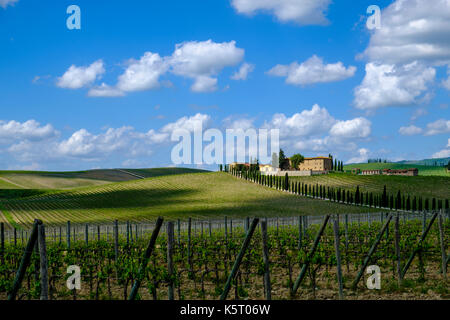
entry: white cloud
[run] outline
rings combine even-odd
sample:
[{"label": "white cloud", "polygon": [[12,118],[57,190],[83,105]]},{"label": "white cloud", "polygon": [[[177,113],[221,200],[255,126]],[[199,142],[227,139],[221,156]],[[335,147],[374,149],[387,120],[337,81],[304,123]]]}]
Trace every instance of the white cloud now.
[{"label": "white cloud", "polygon": [[59,133],[54,129],[52,125],[48,124],[44,126],[41,126],[40,123],[34,120],[29,120],[22,123],[12,120],[8,122],[0,120],[0,143],[9,143],[13,141],[23,140],[32,141],[40,141],[56,137]]},{"label": "white cloud", "polygon": [[[194,80],[191,90],[195,92],[209,92],[217,90],[218,75],[225,67],[238,65],[243,59],[245,50],[236,47],[236,41],[218,43],[209,40],[205,41],[193,41],[177,44],[171,56],[162,57],[157,53],[147,52],[138,60],[130,59],[124,73],[119,76],[117,84],[113,87],[103,82],[100,86],[92,87],[88,94],[92,97],[113,97],[122,96],[129,92],[155,89],[161,86],[172,87],[171,81],[160,81],[160,77],[169,72],[179,76],[190,78]],[[103,62],[99,60],[88,67],[81,67],[71,66],[65,74],[58,79],[57,85],[64,88],[79,89],[92,83],[104,73]],[[245,64],[241,68],[240,75],[243,79],[251,70],[251,66]]]},{"label": "white cloud", "polygon": [[156,53],[147,52],[138,60],[130,60],[129,65],[123,74],[119,76],[118,81],[117,88],[122,91],[129,92],[146,90],[158,88],[160,86],[158,78],[168,70],[168,63]]},{"label": "white cloud", "polygon": [[194,83],[191,87],[192,92],[212,92],[217,90],[217,82],[218,82],[217,78],[206,76],[200,75],[202,76],[197,76]]},{"label": "white cloud", "polygon": [[349,159],[346,163],[360,163],[367,162],[367,161],[369,157],[369,150],[365,148],[360,148],[358,151],[358,155]]},{"label": "white cloud", "polygon": [[449,137],[448,142],[446,148],[437,152],[432,155],[432,158],[443,158],[450,157],[450,139]]},{"label": "white cloud", "polygon": [[365,118],[359,117],[361,118],[357,118],[350,120],[342,121],[338,121],[330,130],[330,135],[339,138],[366,138],[370,135],[371,131],[371,122]]},{"label": "white cloud", "polygon": [[426,67],[414,61],[413,63],[399,67],[392,65],[370,63],[366,64],[366,74],[361,85],[355,89],[355,105],[358,109],[369,110],[390,106],[398,106],[411,105],[419,103],[421,99],[426,99],[428,95],[424,95],[428,88],[428,84],[432,83],[436,73],[434,68]]},{"label": "white cloud", "polygon": [[13,4],[19,1],[17,0],[0,0],[0,7],[4,8],[5,10],[8,5],[15,5]]},{"label": "white cloud", "polygon": [[433,65],[446,64],[450,63],[450,43],[448,40],[450,32],[450,1],[446,0],[397,0],[382,11],[381,20],[381,29],[375,29],[371,37],[369,45],[364,54],[372,61],[386,64],[407,64],[417,60],[422,62],[426,61]]},{"label": "white cloud", "polygon": [[249,15],[261,12],[266,12],[275,15],[281,22],[294,22],[301,25],[317,24],[322,25],[328,22],[325,17],[325,13],[332,0],[232,0],[231,3],[238,13]]},{"label": "white cloud", "polygon": [[353,66],[345,67],[342,62],[339,62],[331,64],[324,64],[323,59],[314,55],[313,56],[301,64],[294,62],[289,65],[277,65],[267,72],[270,75],[284,77],[286,77],[286,83],[294,85],[304,85],[318,83],[334,82],[343,80],[353,76],[356,71],[356,67]]},{"label": "white cloud", "polygon": [[161,130],[162,133],[167,133],[171,134],[174,130],[186,130],[192,133],[201,123],[203,130],[209,127],[211,123],[211,117],[206,114],[197,113],[196,115],[189,117],[185,116],[172,123],[165,125]]},{"label": "white cloud", "polygon": [[57,85],[62,88],[74,89],[78,89],[86,86],[91,84],[105,72],[104,65],[102,60],[98,60],[93,63],[87,67],[78,67],[74,65],[70,66],[68,70],[62,76],[58,78]]},{"label": "white cloud", "polygon": [[316,104],[309,110],[304,110],[289,117],[283,114],[275,114],[272,119],[267,125],[272,128],[280,128],[280,137],[302,137],[322,134],[328,131],[336,122],[336,121],[328,112],[326,108],[322,108]]},{"label": "white cloud", "polygon": [[364,118],[358,118],[347,120],[338,120],[331,116],[327,110],[315,104],[310,110],[304,110],[289,117],[283,114],[275,114],[270,122],[265,123],[264,127],[269,129],[276,128],[280,130],[280,142],[282,146],[294,149],[292,152],[300,152],[304,153],[308,151],[329,153],[339,151],[352,151],[356,149],[358,141],[367,140],[371,133],[371,122]]},{"label": "white cloud", "polygon": [[90,89],[88,93],[88,96],[93,97],[115,97],[124,96],[125,94],[124,92],[120,90],[115,87],[112,87],[104,83],[103,83],[99,86],[97,86]]},{"label": "white cloud", "polygon": [[450,90],[450,64],[447,68],[447,72],[448,78],[443,80],[442,81],[442,86],[448,90]]},{"label": "white cloud", "polygon": [[235,72],[231,77],[232,80],[246,80],[248,76],[248,74],[252,72],[254,69],[254,65],[247,63],[243,63],[238,71]]},{"label": "white cloud", "polygon": [[[360,109],[371,110],[382,107],[405,105],[413,105],[420,101],[422,96],[427,100],[432,96],[428,85],[434,80],[435,74],[434,68],[450,63],[450,43],[447,38],[450,33],[450,0],[396,0],[381,12],[381,28],[372,30],[369,44],[362,56],[367,58],[366,75],[362,84],[355,91],[355,106]],[[447,82],[443,80],[442,84],[445,88]]]},{"label": "white cloud", "polygon": [[215,77],[224,67],[236,65],[241,62],[244,56],[244,50],[236,47],[236,42],[234,41],[219,43],[214,43],[211,39],[206,41],[193,41],[177,44],[175,50],[170,58],[171,72],[177,75],[195,79],[195,82],[191,89],[196,92],[209,91],[214,91],[217,83]]},{"label": "white cloud", "polygon": [[428,114],[428,111],[426,109],[422,108],[417,108],[419,109],[416,109],[413,113],[411,117],[411,121],[414,121],[423,116]]},{"label": "white cloud", "polygon": [[450,120],[440,119],[436,121],[428,124],[427,123],[427,127],[424,135],[428,136],[446,133],[450,133]]},{"label": "white cloud", "polygon": [[416,127],[418,126],[411,125],[409,126],[404,126],[400,127],[399,132],[401,135],[405,135],[408,136],[420,134],[423,132],[422,128]]}]

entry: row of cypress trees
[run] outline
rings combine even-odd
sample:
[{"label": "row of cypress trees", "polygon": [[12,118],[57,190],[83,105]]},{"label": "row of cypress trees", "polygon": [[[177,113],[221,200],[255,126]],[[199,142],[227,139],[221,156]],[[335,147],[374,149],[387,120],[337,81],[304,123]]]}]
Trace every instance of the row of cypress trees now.
[{"label": "row of cypress trees", "polygon": [[388,208],[392,210],[417,211],[424,211],[445,209],[449,210],[449,199],[444,200],[433,198],[432,199],[406,195],[399,190],[396,195],[387,193],[385,185],[382,193],[362,192],[358,186],[354,190],[346,190],[342,188],[337,188],[316,184],[309,184],[297,181],[290,181],[287,172],[284,177],[269,175],[261,175],[261,173],[256,171],[238,171],[233,169],[229,172],[235,176],[272,188],[289,192],[300,195],[321,199],[326,199],[335,202],[378,208]]}]

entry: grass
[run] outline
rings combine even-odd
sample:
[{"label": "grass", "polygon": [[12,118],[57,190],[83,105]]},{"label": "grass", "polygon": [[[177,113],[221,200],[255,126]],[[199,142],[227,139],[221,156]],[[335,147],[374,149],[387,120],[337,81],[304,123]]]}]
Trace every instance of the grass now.
[{"label": "grass", "polygon": [[7,211],[16,225],[29,227],[34,219],[38,218],[50,225],[62,224],[69,220],[75,223],[100,223],[114,220],[147,221],[159,216],[176,219],[190,217],[206,219],[222,216],[266,216],[309,215],[329,213],[347,213],[366,212],[370,209],[333,203],[321,200],[316,200],[278,191],[236,178],[226,173],[214,172],[170,175],[97,186],[85,187],[72,190],[54,192],[22,199],[4,200],[0,202],[0,208]]},{"label": "grass", "polygon": [[445,167],[434,166],[430,166],[411,164],[389,163],[362,163],[360,164],[353,164],[344,166],[344,170],[350,170],[354,168],[358,168],[362,170],[369,170],[396,169],[400,169],[417,168],[419,171],[419,176],[439,176],[450,177],[450,173],[446,169]]},{"label": "grass", "polygon": [[413,196],[420,196],[424,198],[450,199],[450,178],[439,176],[417,176],[413,177],[403,176],[394,176],[376,175],[368,176],[356,175],[348,173],[332,173],[327,175],[321,175],[305,177],[291,177],[291,178],[307,184],[319,184],[327,186],[338,187],[354,191],[358,185],[361,191],[366,192],[382,193],[385,184],[388,193],[395,195],[399,190],[403,193]]},{"label": "grass", "polygon": [[193,169],[177,168],[157,168],[153,169],[129,169],[125,170],[117,169],[91,170],[87,171],[67,172],[45,172],[23,171],[0,171],[0,189],[56,189],[63,190],[83,187],[103,185],[116,182],[135,180],[140,178],[129,173],[132,173],[147,177],[161,176],[194,172],[200,172]]}]

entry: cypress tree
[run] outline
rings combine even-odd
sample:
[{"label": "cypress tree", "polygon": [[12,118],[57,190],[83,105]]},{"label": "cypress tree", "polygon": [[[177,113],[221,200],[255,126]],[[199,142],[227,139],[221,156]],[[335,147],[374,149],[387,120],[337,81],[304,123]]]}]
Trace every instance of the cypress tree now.
[{"label": "cypress tree", "polygon": [[355,196],[355,203],[358,204],[359,204],[360,200],[360,195],[359,186],[358,184],[356,189]]},{"label": "cypress tree", "polygon": [[406,210],[409,211],[411,210],[410,198],[409,194],[406,201]]},{"label": "cypress tree", "polygon": [[418,211],[422,211],[423,209],[422,197],[419,197],[418,204]]},{"label": "cypress tree", "polygon": [[417,211],[417,200],[415,195],[412,202],[412,211],[415,212]]},{"label": "cypress tree", "polygon": [[285,178],[285,190],[288,190],[289,181],[288,174],[286,171]]},{"label": "cypress tree", "polygon": [[386,185],[384,185],[382,199],[382,205],[383,207],[387,207],[387,196]]},{"label": "cypress tree", "polygon": [[396,205],[395,209],[397,210],[401,209],[401,196],[400,189],[397,194],[397,198]]},{"label": "cypress tree", "polygon": [[425,211],[429,211],[429,199],[427,198],[426,197],[424,205],[424,209]]},{"label": "cypress tree", "polygon": [[432,210],[435,211],[436,209],[436,200],[434,197],[432,200]]}]

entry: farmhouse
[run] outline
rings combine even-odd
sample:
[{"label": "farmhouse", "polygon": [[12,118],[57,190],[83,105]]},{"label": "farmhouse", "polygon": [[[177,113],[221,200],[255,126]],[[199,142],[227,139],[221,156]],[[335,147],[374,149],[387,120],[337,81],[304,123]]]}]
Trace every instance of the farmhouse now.
[{"label": "farmhouse", "polygon": [[304,158],[304,162],[300,163],[298,169],[298,170],[302,171],[306,171],[310,170],[315,171],[328,171],[332,170],[332,158],[326,157],[312,157],[308,158]]},{"label": "farmhouse", "polygon": [[381,174],[381,170],[377,170],[374,169],[370,170],[363,170],[361,171],[361,175],[379,175]]},{"label": "farmhouse", "polygon": [[229,163],[229,168],[232,169],[238,169],[244,167],[250,168],[250,164],[248,163],[244,163],[234,162],[230,164]]},{"label": "farmhouse", "polygon": [[280,169],[272,166],[273,165],[267,164],[260,165],[262,164],[259,165],[260,171],[261,173],[265,175],[276,174],[279,170]]},{"label": "farmhouse", "polygon": [[385,175],[392,175],[411,176],[418,176],[418,169],[416,168],[412,168],[408,169],[395,169],[397,170],[391,169],[384,169],[382,174]]}]

